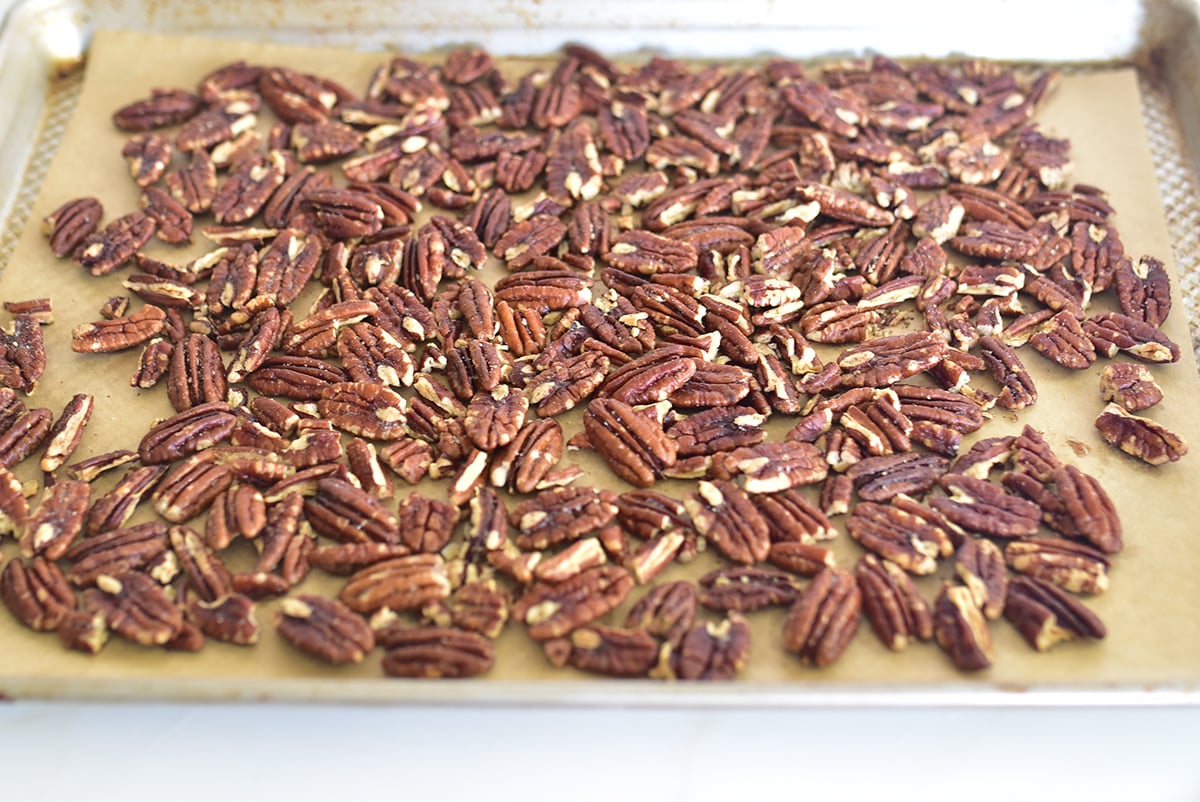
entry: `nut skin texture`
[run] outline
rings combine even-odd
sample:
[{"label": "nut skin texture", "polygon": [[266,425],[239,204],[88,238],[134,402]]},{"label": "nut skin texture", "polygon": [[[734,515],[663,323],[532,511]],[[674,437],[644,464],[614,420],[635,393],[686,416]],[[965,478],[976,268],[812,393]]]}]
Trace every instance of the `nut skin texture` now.
[{"label": "nut skin texture", "polygon": [[282,600],[276,620],[276,629],[282,637],[297,649],[319,660],[336,665],[359,663],[375,647],[375,635],[365,620],[343,604],[335,600],[310,594],[303,594]]},{"label": "nut skin texture", "polygon": [[490,640],[476,633],[451,627],[410,627],[397,622],[376,633],[377,642],[385,651],[382,663],[384,673],[391,677],[460,679],[482,675],[491,669],[495,659],[495,649]]},{"label": "nut skin texture", "polygon": [[783,634],[785,648],[798,654],[802,662],[818,667],[827,667],[839,659],[857,632],[862,604],[862,593],[852,574],[842,569],[827,568],[815,577],[791,607],[784,623]]},{"label": "nut skin texture", "polygon": [[628,595],[633,585],[633,578],[625,568],[608,565],[589,569],[561,583],[553,584],[541,582],[533,584],[515,603],[512,613],[513,618],[526,624],[529,637],[541,641],[564,636],[579,626],[590,623],[618,606]]},{"label": "nut skin texture", "polygon": [[961,585],[953,585],[946,582],[933,605],[934,633],[937,644],[950,658],[960,671],[980,671],[991,667],[994,657],[990,632],[982,612],[976,604],[969,589]]},{"label": "nut skin texture", "polygon": [[1118,405],[1109,403],[1095,420],[1095,427],[1106,442],[1124,452],[1152,466],[1158,466],[1178,460],[1188,452],[1188,444],[1181,436],[1148,418],[1131,414]]},{"label": "nut skin texture", "polygon": [[855,567],[854,573],[861,589],[863,612],[875,633],[888,648],[894,651],[902,650],[913,640],[927,641],[933,638],[933,619],[928,605],[907,573],[893,563],[869,554],[861,558]]},{"label": "nut skin texture", "polygon": [[705,537],[728,559],[739,564],[748,565],[765,560],[770,548],[770,531],[767,522],[746,492],[729,481],[701,481],[697,491],[684,500],[684,505],[697,530]]},{"label": "nut skin texture", "polygon": [[675,445],[659,424],[639,412],[630,405],[614,399],[596,399],[589,403],[584,419],[584,428],[590,442],[619,477],[638,487],[651,487],[663,471],[675,463],[677,453]]},{"label": "nut skin texture", "polygon": [[1004,611],[1005,616],[1032,647],[1039,651],[1045,651],[1062,642],[1084,639],[1103,639],[1108,632],[1101,619],[1073,596],[1052,584],[1030,577],[1017,577],[1013,581]]}]

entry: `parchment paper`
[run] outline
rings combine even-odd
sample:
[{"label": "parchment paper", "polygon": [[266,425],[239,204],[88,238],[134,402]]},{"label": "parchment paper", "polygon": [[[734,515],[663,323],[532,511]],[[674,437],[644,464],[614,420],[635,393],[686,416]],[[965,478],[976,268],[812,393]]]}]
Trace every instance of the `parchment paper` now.
[{"label": "parchment paper", "polygon": [[[1200,510],[1200,452],[1173,464],[1151,469],[1103,444],[1091,424],[1101,408],[1097,366],[1085,373],[1066,372],[1027,350],[1021,352],[1041,391],[1038,403],[1018,417],[999,410],[980,436],[1015,432],[1026,422],[1042,430],[1060,456],[1099,478],[1113,497],[1125,524],[1126,549],[1114,559],[1109,592],[1086,600],[1108,625],[1107,640],[1034,653],[1004,620],[991,625],[997,653],[994,668],[975,675],[959,674],[935,645],[918,643],[899,655],[886,651],[865,624],[841,661],[825,671],[803,666],[779,647],[782,610],[751,614],[755,642],[750,664],[739,682],[716,689],[654,682],[614,683],[551,668],[520,626],[510,626],[499,640],[497,665],[484,681],[432,685],[381,679],[377,653],[360,666],[334,669],[302,656],[274,635],[271,603],[260,605],[261,643],[252,649],[211,642],[198,655],[139,648],[116,638],[95,658],[67,652],[52,635],[35,634],[0,614],[0,693],[11,695],[203,698],[260,698],[390,700],[433,697],[491,701],[629,698],[659,702],[701,693],[786,699],[789,693],[854,688],[1009,690],[1053,688],[1194,688],[1200,673],[1200,582],[1200,546],[1194,533]],[[119,153],[125,137],[108,123],[113,110],[157,87],[192,86],[207,72],[234,59],[285,65],[330,76],[358,93],[386,55],[108,31],[94,37],[81,99],[17,250],[0,277],[0,299],[13,300],[50,296],[56,320],[46,331],[49,369],[27,404],[59,411],[74,392],[95,394],[96,410],[76,459],[118,448],[133,448],[151,420],[172,413],[163,388],[143,392],[129,386],[138,352],[81,356],[68,349],[70,329],[95,318],[104,299],[124,292],[116,276],[95,280],[72,262],[53,259],[35,222],[66,200],[91,193],[104,201],[106,221],[137,207],[138,195]],[[1049,133],[1071,138],[1075,180],[1106,188],[1128,253],[1153,255],[1174,264],[1142,124],[1134,71],[1115,68],[1065,77],[1037,118]],[[1166,401],[1147,413],[1200,447],[1197,376],[1177,288],[1174,313],[1164,329],[1184,349],[1181,362],[1154,369]],[[197,232],[192,248],[181,252],[155,242],[146,249],[153,255],[180,263],[209,247]],[[844,533],[834,542],[840,565],[851,566],[861,551]],[[709,554],[659,579],[698,575],[718,564]],[[578,457],[597,484],[618,485],[593,457]],[[335,592],[339,582],[314,572],[303,588]],[[925,596],[932,600],[941,576],[919,580]],[[11,537],[0,545],[6,561],[18,555]],[[35,481],[36,458],[21,469],[21,477]],[[672,481],[662,489],[681,494],[688,485]]]}]

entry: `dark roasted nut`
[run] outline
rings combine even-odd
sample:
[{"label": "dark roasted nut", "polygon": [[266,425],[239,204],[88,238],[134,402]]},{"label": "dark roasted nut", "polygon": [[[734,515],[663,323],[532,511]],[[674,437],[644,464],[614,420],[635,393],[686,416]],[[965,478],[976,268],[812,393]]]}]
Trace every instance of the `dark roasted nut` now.
[{"label": "dark roasted nut", "polygon": [[1166,320],[1171,308],[1170,281],[1163,262],[1150,256],[1143,256],[1136,262],[1122,260],[1115,272],[1114,281],[1121,308],[1126,315],[1155,327],[1161,326]]},{"label": "dark roasted nut", "polygon": [[106,644],[109,636],[105,613],[101,610],[89,612],[76,610],[67,614],[60,623],[57,629],[57,634],[62,644],[67,648],[93,655],[98,653]]},{"label": "dark roasted nut", "polygon": [[822,481],[829,471],[822,451],[812,444],[794,441],[764,443],[735,449],[723,457],[723,464],[731,475],[742,477],[742,489],[751,494],[773,493]]},{"label": "dark roasted nut", "polygon": [[1011,584],[1004,615],[1035,650],[1045,651],[1062,642],[1086,638],[1101,639],[1107,635],[1106,627],[1099,618],[1077,599],[1049,583],[1030,577],[1016,577]]},{"label": "dark roasted nut", "polygon": [[253,600],[243,594],[230,594],[213,601],[194,599],[188,604],[187,615],[200,629],[206,635],[221,641],[238,645],[253,645],[258,642],[259,628],[255,615],[256,606]]},{"label": "dark roasted nut", "polygon": [[466,583],[461,586],[446,600],[426,605],[422,610],[422,617],[439,626],[453,626],[475,632],[489,638],[497,638],[508,621],[511,602],[510,594],[490,578]]},{"label": "dark roasted nut", "polygon": [[336,427],[362,437],[379,440],[394,440],[404,436],[407,404],[404,398],[384,385],[372,382],[342,382],[328,385],[323,391],[317,402],[318,412]]},{"label": "dark roasted nut", "polygon": [[567,229],[557,218],[544,214],[534,216],[509,228],[503,235],[498,238],[493,248],[494,255],[505,262],[510,270],[518,270],[531,264],[535,258],[546,255],[560,243],[566,235]]},{"label": "dark roasted nut", "polygon": [[283,599],[279,606],[276,626],[280,635],[298,649],[318,659],[335,664],[359,663],[375,647],[375,636],[369,625],[356,613],[338,601],[311,594],[305,594]]},{"label": "dark roasted nut", "polygon": [[1056,314],[1040,329],[1030,337],[1029,344],[1040,353],[1062,366],[1076,370],[1083,370],[1095,363],[1096,353],[1093,343],[1086,335],[1077,318],[1065,310]]},{"label": "dark roasted nut", "polygon": [[305,75],[285,67],[272,67],[263,70],[258,82],[263,101],[284,121],[290,123],[318,122],[327,118],[339,99],[338,93],[328,85],[310,75]]},{"label": "dark roasted nut", "polygon": [[544,642],[543,646],[551,663],[559,667],[569,665],[580,670],[609,676],[624,677],[645,677],[657,661],[659,653],[659,643],[649,632],[643,629],[620,629],[608,626],[597,625],[577,629],[563,638]]},{"label": "dark roasted nut", "polygon": [[84,587],[94,584],[100,575],[117,575],[146,568],[159,560],[169,547],[166,525],[158,520],[126,528],[114,529],[93,535],[74,544],[64,555],[72,564],[66,575],[73,585]]},{"label": "dark roasted nut", "polygon": [[25,495],[22,481],[5,467],[0,467],[0,535],[22,531],[29,514],[29,508]]},{"label": "dark roasted nut", "polygon": [[518,430],[512,441],[495,453],[490,464],[489,482],[494,486],[501,487],[520,493],[529,493],[541,488],[542,483],[563,455],[563,434],[561,424],[552,419],[539,419],[527,423]]},{"label": "dark roasted nut", "polygon": [[464,427],[472,442],[483,451],[491,452],[511,442],[523,423],[530,401],[522,394],[512,390],[510,386],[501,384],[488,392],[478,392],[468,405],[464,419]]},{"label": "dark roasted nut", "polygon": [[1097,352],[1110,358],[1115,357],[1119,350],[1140,360],[1153,363],[1165,363],[1178,361],[1181,353],[1179,346],[1153,325],[1121,313],[1112,312],[1094,315],[1083,322],[1082,328],[1094,345]]},{"label": "dark roasted nut", "polygon": [[1023,539],[1006,544],[1003,558],[1014,570],[1050,583],[1069,591],[1096,594],[1106,591],[1109,583],[1108,574],[1110,561],[1102,552],[1081,543],[1059,538],[1036,537]]},{"label": "dark roasted nut", "polygon": [[6,429],[0,429],[0,468],[10,468],[26,459],[40,447],[47,437],[52,424],[53,414],[49,409],[36,408],[23,411],[10,422],[6,422]]},{"label": "dark roasted nut", "polygon": [[172,197],[193,214],[204,214],[210,210],[216,196],[217,186],[216,168],[208,152],[204,150],[193,151],[190,163],[179,170],[167,173],[164,182]]},{"label": "dark roasted nut", "polygon": [[118,128],[125,131],[138,132],[173,126],[186,121],[203,108],[201,98],[185,90],[179,89],[154,89],[149,97],[137,100],[118,109],[112,116],[113,124]]},{"label": "dark roasted nut", "polygon": [[119,351],[139,345],[149,340],[163,330],[166,315],[163,309],[152,304],[148,304],[130,315],[81,324],[72,330],[71,349],[78,353],[93,353]]},{"label": "dark roasted nut", "polygon": [[383,672],[388,676],[412,678],[463,678],[479,676],[490,670],[495,658],[493,645],[487,638],[474,632],[452,627],[410,627],[398,621],[376,632],[376,641],[385,651],[382,663]]},{"label": "dark roasted nut", "polygon": [[770,549],[770,531],[767,521],[748,494],[729,481],[700,481],[696,492],[685,499],[684,504],[697,530],[713,544],[722,554],[735,563],[750,565],[765,559]]},{"label": "dark roasted nut", "polygon": [[530,638],[541,641],[563,636],[579,627],[590,623],[620,605],[633,587],[634,581],[628,570],[618,566],[604,565],[586,570],[560,583],[536,582],[516,602],[512,610],[512,618],[526,624]]},{"label": "dark roasted nut", "polygon": [[88,483],[72,479],[64,479],[57,482],[49,488],[38,505],[26,518],[19,541],[22,553],[27,557],[42,556],[49,560],[58,560],[64,555],[72,543],[83,531],[91,487]]},{"label": "dark roasted nut", "polygon": [[852,574],[842,569],[828,568],[816,576],[791,607],[784,623],[783,636],[785,648],[798,654],[803,662],[820,667],[831,665],[842,655],[858,629],[862,598],[860,589]]},{"label": "dark roasted nut", "polygon": [[1188,445],[1182,437],[1152,419],[1131,414],[1118,405],[1109,403],[1095,420],[1095,426],[1104,440],[1124,452],[1154,466],[1176,461],[1188,452]]},{"label": "dark roasted nut", "polygon": [[96,231],[84,238],[77,250],[77,261],[94,276],[108,275],[123,265],[150,240],[155,230],[155,224],[153,220],[139,212],[133,212],[109,223],[104,229]]},{"label": "dark roasted nut", "polygon": [[225,402],[211,402],[193,407],[168,418],[153,426],[142,439],[139,445],[139,456],[145,465],[159,465],[201,451],[227,438],[236,425],[237,419]]},{"label": "dark roasted nut", "polygon": [[189,335],[172,350],[169,366],[168,396],[177,413],[205,403],[226,401],[228,389],[225,369],[218,347],[214,341],[205,335],[194,333]]},{"label": "dark roasted nut", "polygon": [[211,206],[214,220],[221,225],[247,222],[260,212],[277,188],[283,183],[287,172],[282,155],[276,150],[269,154],[245,158],[237,163],[222,183],[218,184]]},{"label": "dark roasted nut", "polygon": [[151,494],[151,501],[156,512],[165,519],[174,523],[186,521],[208,509],[215,499],[229,487],[233,480],[233,473],[228,467],[216,463],[203,453],[188,456],[170,469]]},{"label": "dark roasted nut", "polygon": [[396,612],[419,609],[430,602],[447,598],[451,590],[445,562],[439,554],[416,554],[378,562],[359,570],[348,579],[339,592],[338,599],[358,613],[373,613],[386,607]]},{"label": "dark roasted nut", "polygon": [[98,199],[91,197],[82,197],[67,202],[44,218],[41,225],[42,231],[49,239],[49,247],[54,255],[61,258],[73,255],[76,251],[96,230],[103,215],[103,207]]},{"label": "dark roasted nut", "polygon": [[883,644],[893,651],[903,650],[911,640],[929,641],[933,636],[933,620],[929,607],[908,574],[896,564],[869,554],[861,558],[855,567],[854,573],[862,593],[862,607],[868,621]]},{"label": "dark roasted nut", "polygon": [[1121,519],[1111,499],[1096,478],[1069,464],[1055,470],[1053,481],[1057,496],[1062,506],[1062,515],[1070,521],[1069,528],[1070,535],[1083,537],[1106,554],[1118,553],[1123,547]]},{"label": "dark roasted nut", "polygon": [[1162,390],[1155,381],[1149,368],[1143,365],[1127,362],[1116,362],[1105,365],[1102,371],[1100,380],[1101,396],[1105,401],[1113,401],[1132,413],[1150,408],[1160,402],[1164,396]]},{"label": "dark roasted nut", "polygon": [[144,646],[160,646],[166,644],[179,634],[184,624],[182,611],[171,599],[163,587],[147,574],[136,572],[128,572],[114,576],[101,574],[96,581],[96,587],[85,592],[85,605],[92,609],[102,609],[106,614],[107,624],[112,631],[129,640]]},{"label": "dark roasted nut", "polygon": [[661,639],[677,650],[692,626],[695,615],[697,600],[694,588],[690,582],[680,580],[656,586],[639,599],[630,610],[625,620],[625,627],[632,629],[644,630]]},{"label": "dark roasted nut", "polygon": [[145,189],[139,202],[141,210],[155,225],[155,234],[161,241],[174,245],[182,245],[191,242],[193,223],[192,213],[166,191],[157,187],[150,186]]},{"label": "dark roasted nut", "polygon": [[933,573],[937,567],[937,558],[947,556],[951,552],[953,535],[951,531],[934,510],[901,495],[893,498],[888,505],[864,501],[855,506],[846,522],[846,531],[860,544],[914,574],[925,575]]},{"label": "dark roasted nut", "polygon": [[27,563],[17,559],[11,559],[0,573],[0,597],[13,616],[24,625],[36,631],[53,631],[77,606],[75,594],[63,573],[56,563],[43,557],[37,557]]},{"label": "dark roasted nut", "polygon": [[105,494],[95,499],[87,514],[86,527],[88,533],[94,535],[123,526],[134,512],[136,507],[153,489],[168,469],[166,465],[150,465],[131,469]]},{"label": "dark roasted nut", "polygon": [[987,622],[968,588],[945,582],[933,605],[934,635],[937,643],[949,656],[957,668],[964,671],[976,671],[990,668],[993,658],[993,646]]},{"label": "dark roasted nut", "polygon": [[316,531],[339,542],[373,542],[399,543],[398,519],[395,513],[374,496],[345,480],[334,476],[329,476],[316,481],[315,494],[305,498],[303,503],[305,516]]},{"label": "dark roasted nut", "polygon": [[1041,518],[1041,510],[1036,504],[1007,492],[998,485],[968,476],[948,474],[939,479],[939,484],[950,496],[931,498],[930,506],[964,529],[983,535],[1008,538],[1028,537],[1036,534]]},{"label": "dark roasted nut", "polygon": [[413,552],[421,552],[434,553],[440,551],[450,540],[458,519],[457,510],[440,500],[426,497],[414,491],[397,508],[397,518],[400,541]]},{"label": "dark roasted nut", "polygon": [[703,575],[698,581],[700,603],[707,608],[720,611],[736,610],[743,612],[751,612],[770,606],[791,605],[799,595],[803,587],[798,579],[789,573],[768,568],[737,566],[718,569]]},{"label": "dark roasted nut", "polygon": [[677,647],[669,650],[664,649],[667,665],[662,665],[664,656],[660,653],[660,665],[650,672],[652,676],[666,676],[686,680],[731,680],[741,673],[749,659],[751,635],[748,624],[743,615],[733,610],[720,623],[708,622],[697,624],[689,630]]},{"label": "dark roasted nut", "polygon": [[997,404],[1003,408],[1016,411],[1035,403],[1037,399],[1037,390],[1031,377],[1014,350],[1000,339],[989,335],[980,338],[979,343],[983,357],[993,378],[1004,388],[997,398]]},{"label": "dark roasted nut", "polygon": [[911,452],[909,453],[880,455],[865,458],[848,468],[845,473],[854,483],[860,498],[873,502],[885,502],[900,494],[920,497],[932,488],[948,467],[948,460],[935,454]]},{"label": "dark roasted nut", "polygon": [[629,404],[609,398],[591,400],[584,416],[584,429],[591,444],[619,477],[639,487],[650,487],[663,472],[674,464],[677,456],[675,443],[663,430],[661,424],[639,412]]},{"label": "dark roasted nut", "polygon": [[609,524],[617,514],[617,495],[611,491],[590,487],[569,487],[546,490],[516,505],[509,513],[509,521],[520,533],[515,540],[521,549],[541,549],[575,540],[586,533],[600,529]]},{"label": "dark roasted nut", "polygon": [[980,538],[972,538],[964,542],[955,554],[955,571],[986,618],[995,619],[999,617],[1004,608],[1008,585],[1005,556],[993,542]]}]

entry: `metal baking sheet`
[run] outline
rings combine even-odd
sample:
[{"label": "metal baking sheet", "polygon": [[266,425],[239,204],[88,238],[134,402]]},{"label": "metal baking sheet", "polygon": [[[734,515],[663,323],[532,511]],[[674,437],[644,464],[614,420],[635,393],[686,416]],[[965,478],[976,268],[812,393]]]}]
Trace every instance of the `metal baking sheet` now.
[{"label": "metal baking sheet", "polygon": [[[462,683],[414,683],[379,679],[377,661],[349,671],[330,669],[299,658],[273,637],[249,651],[212,643],[201,656],[151,653],[115,641],[96,659],[63,652],[51,639],[22,630],[7,618],[0,624],[0,651],[7,656],[0,674],[0,692],[10,696],[203,699],[298,699],[350,701],[445,701],[474,703],[801,704],[1118,703],[1194,702],[1200,647],[1187,625],[1198,601],[1191,580],[1200,560],[1186,526],[1200,510],[1187,492],[1200,478],[1190,461],[1153,472],[1105,450],[1090,430],[1091,414],[1070,414],[1095,392],[1095,373],[1057,399],[1047,398],[1020,420],[1048,430],[1057,449],[1113,487],[1128,526],[1130,546],[1117,560],[1112,590],[1093,604],[1111,627],[1107,642],[1035,655],[1006,627],[997,627],[997,668],[973,678],[955,673],[933,646],[890,656],[865,631],[835,668],[819,672],[803,668],[779,652],[769,633],[778,629],[780,615],[756,614],[756,656],[743,680],[715,686],[613,682],[549,671],[537,647],[514,630],[500,642],[504,657],[488,681]],[[237,40],[165,40],[133,33],[106,35],[111,51],[139,52],[138,62],[97,56],[83,72],[83,81],[107,85],[107,93],[83,86],[72,125],[90,127],[94,150],[79,150],[68,129],[45,182],[43,198],[31,201],[22,219],[33,222],[63,199],[55,194],[67,178],[79,189],[91,182],[107,191],[121,184],[124,165],[115,157],[117,134],[78,120],[105,120],[116,96],[137,97],[177,74],[182,83],[237,55],[299,65],[320,62],[352,86],[361,86],[367,64],[378,63],[379,53],[354,55],[243,44]],[[1117,67],[1111,59],[1073,72],[1039,120],[1076,141],[1077,179],[1110,187],[1128,249],[1169,257],[1171,236],[1151,179],[1155,168],[1138,113],[1144,98],[1145,68]],[[127,386],[133,355],[74,364],[44,381],[36,402],[53,408],[78,389],[77,374],[97,369],[103,409],[88,432],[93,453],[125,424],[126,414],[161,415],[165,402],[160,398],[138,399]],[[47,257],[36,232],[25,225],[2,277],[3,293],[33,291],[54,274],[55,287],[79,280]],[[1169,399],[1159,418],[1200,442],[1187,399],[1197,391],[1194,363],[1187,359],[1162,373]],[[44,46],[43,68],[69,72],[91,45],[92,17],[80,17],[72,29],[61,15],[57,36],[70,29],[80,53]],[[56,304],[62,328],[94,316],[96,289],[79,284],[82,297]],[[28,193],[47,123],[41,117],[31,136],[17,144],[35,154],[15,194]],[[8,20],[0,45],[10,47],[15,24],[48,4],[25,4]],[[278,38],[268,29],[242,28],[239,35],[293,41],[304,37],[291,28]],[[1186,320],[1177,312],[1169,330],[1178,341],[1187,341]],[[175,54],[168,73],[152,56],[168,50]],[[43,81],[51,105],[64,85]],[[132,208],[132,198],[116,193],[112,208]],[[15,202],[6,208],[10,227],[22,211]],[[1143,516],[1140,499],[1162,500]],[[64,86],[67,94],[80,92],[73,78]],[[1176,281],[1177,310],[1183,307]]]}]

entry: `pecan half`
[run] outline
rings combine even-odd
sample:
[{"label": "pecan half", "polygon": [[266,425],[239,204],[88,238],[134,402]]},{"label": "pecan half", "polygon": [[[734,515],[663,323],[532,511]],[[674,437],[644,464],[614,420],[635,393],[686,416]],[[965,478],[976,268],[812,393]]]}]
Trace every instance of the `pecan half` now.
[{"label": "pecan half", "polygon": [[748,661],[751,643],[751,632],[745,616],[732,610],[722,621],[699,623],[687,632],[677,648],[666,650],[667,666],[662,667],[663,659],[660,653],[660,666],[652,670],[652,676],[659,676],[663,670],[667,676],[685,680],[731,680],[741,673]]},{"label": "pecan half", "polygon": [[519,532],[515,541],[521,549],[544,549],[558,544],[572,541],[589,532],[601,529],[612,521],[617,513],[617,495],[611,491],[592,487],[569,487],[546,490],[516,505],[509,513],[509,521]]},{"label": "pecan half", "polygon": [[949,656],[957,668],[964,671],[979,671],[990,667],[993,659],[992,641],[986,620],[967,587],[945,582],[933,605],[934,635],[937,643]]},{"label": "pecan half", "polygon": [[147,574],[130,572],[115,576],[103,575],[97,578],[96,587],[85,592],[85,606],[105,611],[108,628],[131,641],[144,646],[159,646],[167,644],[180,633],[184,625],[183,612],[171,599],[163,587]]},{"label": "pecan half", "polygon": [[1008,538],[1028,537],[1036,534],[1041,518],[1041,510],[1035,503],[1006,492],[1001,486],[969,476],[948,474],[939,479],[939,485],[951,495],[947,497],[935,497],[930,500],[930,506],[964,529],[983,535]]},{"label": "pecan half", "polygon": [[748,566],[737,566],[717,569],[704,575],[698,580],[700,604],[710,609],[721,611],[737,610],[743,612],[750,612],[770,606],[790,605],[799,595],[803,587],[798,579],[788,572]]},{"label": "pecan half", "polygon": [[770,546],[770,531],[767,521],[747,493],[729,481],[700,481],[696,492],[684,499],[684,505],[697,530],[711,542],[722,554],[735,563],[749,565],[766,559]]},{"label": "pecan half", "polygon": [[1128,362],[1114,362],[1106,365],[1102,370],[1100,382],[1101,396],[1105,401],[1113,401],[1132,413],[1151,408],[1163,399],[1163,391],[1154,380],[1153,375],[1147,366]]},{"label": "pecan half", "polygon": [[821,667],[831,665],[842,655],[858,629],[862,600],[862,594],[852,574],[842,569],[828,568],[816,576],[791,607],[784,623],[783,634],[785,648],[798,654],[802,662]]},{"label": "pecan half", "polygon": [[416,610],[430,602],[449,597],[451,589],[444,559],[435,554],[417,554],[382,561],[366,567],[352,575],[339,591],[338,599],[358,613],[373,613],[385,607],[394,611]]},{"label": "pecan half", "polygon": [[495,651],[491,641],[477,633],[453,627],[413,627],[397,622],[384,627],[375,634],[377,644],[385,650],[382,662],[383,671],[387,676],[413,678],[463,678],[479,676],[490,670],[495,661]]},{"label": "pecan half", "polygon": [[13,616],[25,626],[36,631],[53,631],[77,606],[75,594],[57,563],[43,557],[37,557],[27,563],[17,559],[10,560],[0,574],[0,597]]},{"label": "pecan half", "polygon": [[631,484],[641,487],[649,487],[677,460],[676,444],[665,432],[660,424],[639,412],[632,405],[610,398],[601,398],[590,401],[582,421],[589,441],[615,474]]},{"label": "pecan half", "polygon": [[869,554],[863,556],[856,565],[854,573],[862,593],[862,608],[875,633],[888,648],[894,651],[902,650],[913,640],[929,641],[933,636],[933,619],[928,605],[907,573],[894,563]]},{"label": "pecan half", "polygon": [[512,610],[512,618],[526,624],[530,638],[541,641],[563,636],[579,627],[590,623],[620,605],[628,595],[634,583],[633,578],[627,570],[619,566],[603,565],[586,570],[560,583],[536,582],[516,602]]},{"label": "pecan half", "polygon": [[986,618],[991,619],[998,618],[1003,610],[1008,587],[1008,580],[1005,562],[1005,556],[992,541],[974,537],[965,541],[955,554],[955,570]]},{"label": "pecan half", "polygon": [[1084,639],[1103,639],[1108,632],[1100,618],[1074,597],[1051,584],[1031,577],[1016,577],[1011,584],[1004,615],[1032,647],[1039,651],[1045,651],[1062,642]]},{"label": "pecan half", "polygon": [[1157,466],[1178,460],[1188,452],[1188,444],[1182,437],[1159,423],[1148,418],[1131,414],[1118,405],[1109,403],[1095,420],[1095,427],[1106,442],[1152,466]]},{"label": "pecan half", "polygon": [[93,197],[82,197],[68,201],[45,217],[41,224],[42,232],[48,237],[50,250],[56,256],[60,258],[73,255],[96,230],[103,215],[103,207],[99,200]]},{"label": "pecan half", "polygon": [[280,603],[276,623],[277,630],[284,639],[299,650],[325,662],[336,664],[359,663],[375,647],[375,634],[364,619],[339,601],[312,594],[303,594],[283,599]]},{"label": "pecan half", "polygon": [[1004,552],[1004,560],[1016,571],[1048,582],[1069,591],[1096,594],[1106,591],[1109,583],[1108,572],[1111,562],[1102,552],[1083,544],[1065,539],[1036,537],[1023,539],[1006,544]]}]

